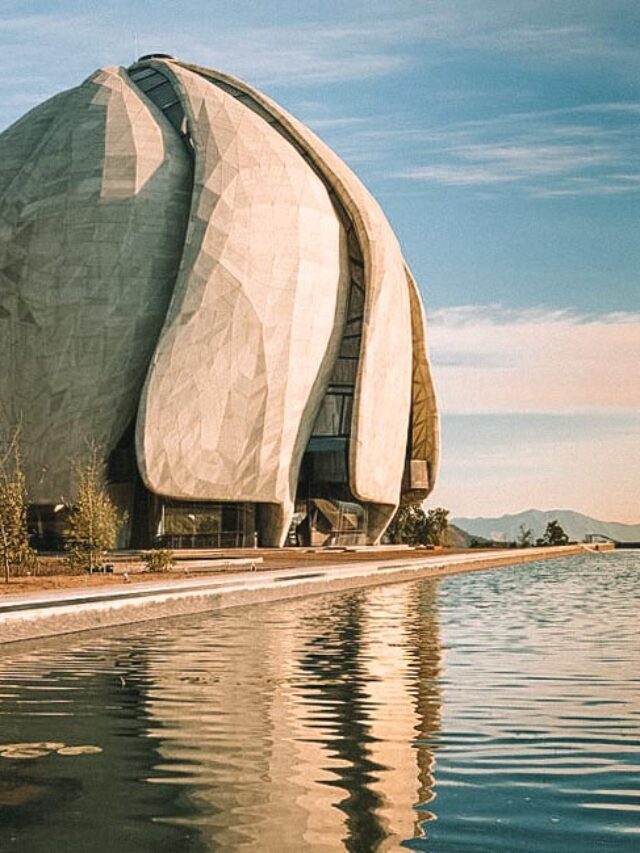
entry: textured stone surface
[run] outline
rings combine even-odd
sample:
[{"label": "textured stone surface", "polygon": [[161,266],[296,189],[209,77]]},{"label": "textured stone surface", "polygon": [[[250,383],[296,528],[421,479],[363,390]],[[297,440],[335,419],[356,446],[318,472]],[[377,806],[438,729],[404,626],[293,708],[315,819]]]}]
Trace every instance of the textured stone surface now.
[{"label": "textured stone surface", "polygon": [[395,561],[363,561],[334,566],[315,566],[303,572],[298,568],[271,572],[241,573],[220,579],[215,578],[130,585],[103,591],[83,592],[68,590],[51,593],[0,597],[0,644],[161,618],[287,599],[314,594],[324,594],[340,590],[416,580],[425,577],[441,577],[451,574],[476,571],[584,554],[585,547],[576,545],[487,552],[475,551],[451,555],[441,554]]},{"label": "textured stone surface", "polygon": [[[140,472],[151,492],[182,500],[257,502],[263,542],[281,545],[289,527],[301,460],[328,387],[340,377],[353,349],[358,358],[348,436],[349,489],[368,510],[368,540],[379,540],[404,490],[422,499],[434,485],[439,443],[437,410],[426,352],[424,317],[416,286],[405,267],[398,243],[380,207],[356,177],[323,142],[271,100],[228,74],[159,57],[135,65],[135,83],[122,68],[99,70],[82,85],[39,106],[0,137],[0,356],[7,367],[0,377],[0,399],[8,421],[21,420],[32,502],[51,503],[72,492],[71,463],[83,454],[86,440],[101,439],[108,454],[137,413],[136,448]],[[351,283],[356,282],[363,313],[358,335],[342,340]]]},{"label": "textured stone surface", "polygon": [[144,480],[152,491],[174,497],[271,503],[282,506],[282,518],[273,526],[272,544],[278,544],[290,523],[301,454],[306,446],[335,355],[334,329],[344,311],[347,279],[346,238],[324,186],[300,156],[268,123],[223,91],[178,64],[164,64],[181,92],[195,153],[194,187],[185,249],[172,301],[143,394],[138,423],[138,456]]},{"label": "textured stone surface", "polygon": [[7,421],[22,424],[22,441],[31,501],[52,504],[73,492],[72,466],[85,456],[89,439],[103,441],[107,453],[115,444],[135,414],[145,374],[170,297],[182,248],[191,165],[178,136],[139,95],[122,70],[106,69],[95,73],[84,84],[39,106],[0,137],[0,364],[0,399]]},{"label": "textured stone surface", "polygon": [[360,358],[354,403],[352,434],[349,456],[350,485],[355,497],[364,502],[384,505],[369,515],[376,520],[368,533],[372,542],[377,540],[389,521],[399,500],[402,475],[404,468],[411,399],[412,371],[411,314],[404,264],[397,240],[377,202],[348,167],[313,133],[273,101],[232,76],[196,66],[187,66],[244,93],[294,141],[339,198],[353,223],[364,259],[365,310]]},{"label": "textured stone surface", "polygon": [[424,312],[417,286],[411,273],[407,267],[406,272],[410,300],[413,356],[411,420],[409,430],[409,446],[407,456],[410,465],[414,462],[424,462],[426,470],[426,485],[421,488],[412,488],[410,482],[408,489],[415,499],[426,498],[433,487],[438,472],[440,445],[440,427],[434,387],[427,354],[426,325]]}]

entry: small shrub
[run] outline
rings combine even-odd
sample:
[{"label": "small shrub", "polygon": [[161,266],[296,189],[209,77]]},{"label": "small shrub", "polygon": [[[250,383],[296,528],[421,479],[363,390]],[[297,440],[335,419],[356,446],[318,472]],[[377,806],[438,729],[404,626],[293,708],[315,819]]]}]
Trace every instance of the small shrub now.
[{"label": "small shrub", "polygon": [[76,474],[77,482],[77,497],[70,509],[66,534],[67,538],[66,547],[68,564],[75,571],[94,568],[103,559],[107,552],[115,547],[119,527],[124,522],[126,515],[120,513],[109,496],[105,485],[104,466],[100,444],[90,443],[88,460],[82,465],[77,466]]},{"label": "small shrub", "polygon": [[160,573],[170,571],[175,567],[174,556],[174,552],[168,549],[152,549],[145,554],[145,563],[148,571]]},{"label": "small shrub", "polygon": [[36,574],[38,565],[36,553],[30,546],[27,522],[27,497],[26,480],[21,460],[19,444],[19,427],[8,438],[3,435],[0,444],[0,555],[5,583],[9,583],[11,574],[20,575],[31,573]]}]

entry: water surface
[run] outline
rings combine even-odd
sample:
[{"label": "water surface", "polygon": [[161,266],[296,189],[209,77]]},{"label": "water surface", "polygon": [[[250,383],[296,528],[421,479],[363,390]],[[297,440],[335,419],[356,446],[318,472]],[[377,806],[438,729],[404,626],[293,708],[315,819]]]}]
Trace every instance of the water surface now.
[{"label": "water surface", "polygon": [[[341,593],[80,635],[24,647],[5,647],[0,662],[0,743],[41,744],[36,758],[19,758],[8,747],[0,757],[0,850],[24,853],[116,853],[239,851],[357,851],[392,850],[562,853],[566,851],[637,851],[640,847],[640,717],[638,607],[640,588],[640,553],[620,552],[571,558],[448,578]],[[62,746],[99,746],[95,754],[65,755]]]}]

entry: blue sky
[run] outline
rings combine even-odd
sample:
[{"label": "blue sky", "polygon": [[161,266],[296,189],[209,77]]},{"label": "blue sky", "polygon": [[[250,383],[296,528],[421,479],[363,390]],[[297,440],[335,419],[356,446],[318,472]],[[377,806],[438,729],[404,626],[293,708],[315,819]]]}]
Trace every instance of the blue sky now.
[{"label": "blue sky", "polygon": [[[113,2],[4,0],[0,9],[0,129],[48,96],[83,79],[99,65],[129,64],[136,55],[159,50],[235,73],[267,92],[319,133],[350,164],[382,203],[423,291],[432,326],[432,352],[443,409],[445,460],[435,500],[466,516],[563,505],[618,520],[640,521],[640,453],[620,440],[620,432],[636,429],[640,389],[634,377],[640,352],[639,128],[640,120],[640,7],[635,0],[436,0],[354,3],[233,2]],[[478,430],[491,435],[496,449],[522,455],[525,444],[547,474],[527,490],[504,473],[503,456],[495,455],[495,466],[474,459],[473,446]],[[548,440],[531,426],[541,419],[575,440],[548,464]],[[593,442],[595,477],[589,489],[581,472],[589,440]],[[548,370],[535,381],[549,383],[548,397],[527,387],[539,362]],[[634,476],[619,487],[620,452]],[[514,366],[514,339],[527,348]],[[495,374],[501,367],[515,368],[511,378]],[[564,391],[555,393],[554,363]],[[571,349],[558,351],[558,338]]]}]

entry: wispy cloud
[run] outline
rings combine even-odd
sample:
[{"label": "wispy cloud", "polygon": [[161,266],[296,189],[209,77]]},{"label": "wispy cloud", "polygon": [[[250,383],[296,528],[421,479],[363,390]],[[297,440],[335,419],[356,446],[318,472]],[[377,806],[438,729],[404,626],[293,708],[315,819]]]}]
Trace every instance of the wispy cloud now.
[{"label": "wispy cloud", "polygon": [[584,0],[567,0],[561,5],[550,0],[520,0],[517,5],[498,0],[429,0],[398,0],[394,3],[356,0],[338,12],[332,3],[315,17],[301,15],[296,3],[283,1],[270,11],[267,2],[263,14],[242,14],[242,4],[222,17],[212,4],[164,2],[161,15],[150,15],[146,5],[117,0],[98,7],[92,0],[69,0],[63,3],[18,3],[4,0],[0,16],[3,49],[17,48],[16,56],[29,60],[32,52],[45,60],[55,54],[71,59],[107,51],[132,53],[134,32],[139,34],[139,52],[162,49],[233,70],[259,84],[300,85],[388,75],[425,62],[443,64],[468,53],[507,53],[525,61],[571,63],[577,58],[625,61],[627,70],[638,62],[635,46],[622,29],[610,26],[599,14],[585,8]]},{"label": "wispy cloud", "polygon": [[640,68],[635,46],[617,29],[605,25],[600,17],[585,10],[583,0],[566,0],[561,11],[554,0],[520,0],[515,8],[501,0],[463,0],[453,4],[448,0],[409,2],[398,0],[390,7],[388,2],[371,3],[355,0],[344,15],[303,24],[296,23],[294,14],[289,23],[276,26],[218,27],[215,39],[203,40],[193,33],[185,33],[178,45],[202,55],[203,60],[220,60],[256,82],[295,86],[308,82],[321,83],[389,75],[420,65],[443,65],[470,54],[508,54],[511,61],[532,64],[572,65],[602,60],[625,64],[627,71]]},{"label": "wispy cloud", "polygon": [[640,379],[637,369],[638,349],[640,345],[640,313],[620,312],[597,316],[538,308],[524,311],[508,310],[498,306],[460,306],[435,312],[429,317],[430,347],[442,407],[450,413],[549,413],[631,411],[640,408]]},{"label": "wispy cloud", "polygon": [[312,118],[308,120],[309,126],[317,130],[344,128],[351,128],[355,126],[361,126],[368,121],[363,117],[336,117],[334,118]]},{"label": "wispy cloud", "polygon": [[[637,192],[640,188],[640,159],[637,142],[640,125],[640,102],[589,104],[579,108],[544,110],[539,112],[511,113],[481,121],[468,121],[422,131],[415,128],[405,131],[408,145],[414,157],[424,161],[407,167],[394,175],[408,180],[464,187],[498,187],[504,184],[517,185],[524,193],[539,197],[590,195]],[[377,135],[373,132],[371,136],[382,144],[390,144],[390,134]],[[402,135],[396,132],[393,144],[399,144]]]},{"label": "wispy cloud", "polygon": [[[449,66],[472,56],[508,54],[507,65],[527,63],[538,70],[550,62],[569,64],[602,60],[632,76],[640,64],[628,32],[598,12],[597,4],[568,0],[561,5],[549,0],[522,0],[514,6],[499,0],[430,0],[397,0],[391,10],[386,2],[353,2],[346,15],[302,16],[284,2],[281,14],[260,16],[229,15],[223,20],[198,1],[183,16],[178,3],[166,1],[162,16],[149,16],[142,7],[119,0],[97,7],[88,0],[69,0],[64,4],[34,4],[6,1],[0,13],[0,77],[8,88],[0,99],[0,126],[66,85],[73,85],[101,64],[129,64],[136,50],[141,54],[158,49],[230,71],[290,102],[310,88],[408,74],[429,66]],[[409,181],[494,192],[519,190],[534,197],[555,198],[579,195],[624,195],[637,192],[640,184],[627,176],[640,173],[636,144],[640,114],[640,103],[608,103],[509,114],[428,127],[407,126],[415,114],[403,113],[396,121],[375,116],[379,130],[366,131],[366,119],[322,114],[310,122],[320,133],[326,132],[350,163],[402,161],[401,177]],[[633,15],[633,5],[623,1],[620,14]]]},{"label": "wispy cloud", "polygon": [[430,347],[443,419],[443,453],[441,473],[431,502],[451,507],[459,515],[496,515],[528,508],[570,507],[597,517],[637,523],[640,492],[640,456],[638,449],[640,389],[637,360],[640,338],[640,313],[620,312],[601,315],[538,307],[525,310],[507,309],[499,305],[464,305],[433,312],[429,318]]},{"label": "wispy cloud", "polygon": [[23,5],[4,5],[0,12],[0,75],[8,90],[0,102],[0,126],[17,115],[7,104],[7,96],[19,93],[21,101],[35,103],[65,86],[79,82],[97,66],[112,64],[128,65],[139,54],[160,50],[234,73],[259,86],[299,88],[363,79],[373,79],[399,73],[410,67],[415,59],[404,49],[408,39],[412,39],[410,18],[387,22],[376,20],[341,24],[296,22],[295,17],[280,25],[241,25],[222,20],[202,3],[201,13],[179,14],[167,3],[161,16],[151,17],[131,4],[117,1],[97,8],[94,3],[70,2],[66,8],[46,13],[29,13]]}]

